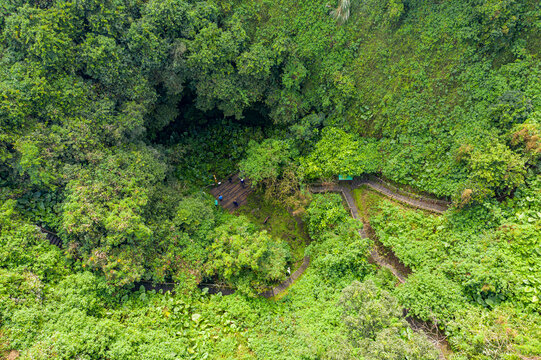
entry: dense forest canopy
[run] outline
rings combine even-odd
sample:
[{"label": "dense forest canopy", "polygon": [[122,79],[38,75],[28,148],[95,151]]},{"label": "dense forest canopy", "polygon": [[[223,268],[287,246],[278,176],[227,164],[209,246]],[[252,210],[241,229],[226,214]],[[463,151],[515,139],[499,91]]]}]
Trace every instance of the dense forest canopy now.
[{"label": "dense forest canopy", "polygon": [[[25,359],[438,359],[537,359],[541,354],[541,6],[538,0],[340,0],[333,2],[318,0],[106,0],[0,0],[0,356]],[[338,194],[312,195],[309,184],[334,182],[339,174],[384,177],[396,187],[453,203],[441,217],[399,205],[360,187],[353,193],[363,221],[352,219]],[[247,203],[232,214],[216,205],[209,189],[238,171],[255,188]],[[304,275],[281,297],[266,299],[257,295],[282,282],[307,256],[312,260]],[[407,281],[398,286],[391,273],[369,261],[373,249],[384,249],[407,273]],[[435,325],[449,342],[443,353],[423,331],[413,331],[402,310],[417,321]],[[175,283],[174,293],[150,291],[149,283]],[[233,295],[209,294],[205,283],[236,291]],[[54,233],[63,243],[61,248],[49,244],[43,231]],[[363,225],[369,237],[358,235]]]}]

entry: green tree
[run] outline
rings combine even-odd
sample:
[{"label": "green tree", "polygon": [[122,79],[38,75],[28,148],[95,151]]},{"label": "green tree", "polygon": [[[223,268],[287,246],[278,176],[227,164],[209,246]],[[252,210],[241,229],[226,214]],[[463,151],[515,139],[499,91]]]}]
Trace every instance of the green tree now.
[{"label": "green tree", "polygon": [[362,283],[355,281],[343,290],[339,303],[342,310],[342,320],[346,327],[349,340],[352,347],[348,358],[355,358],[360,355],[365,359],[384,359],[393,360],[410,359],[423,360],[440,358],[438,353],[423,334],[414,333],[402,317],[402,312],[396,299],[388,292],[377,287],[371,279]]},{"label": "green tree", "polygon": [[506,146],[500,143],[495,143],[488,147],[482,149],[467,150],[463,156],[467,159],[467,164],[470,170],[470,175],[466,184],[466,188],[461,195],[461,204],[466,204],[472,202],[481,202],[486,199],[495,196],[500,197],[509,195],[518,187],[523,184],[526,172],[524,159],[512,151]]},{"label": "green tree", "polygon": [[378,288],[372,281],[369,280],[363,283],[356,281],[342,291],[342,296],[340,301],[340,305],[343,310],[343,321],[347,328],[352,341],[358,341],[365,338],[375,339],[377,334],[384,329],[398,322],[401,315],[401,310],[396,299],[387,292]]},{"label": "green tree", "polygon": [[274,239],[265,231],[258,231],[242,216],[233,218],[225,224],[218,226],[211,235],[214,240],[209,249],[209,258],[207,262],[207,275],[216,275],[242,292],[253,296],[264,290],[267,286],[285,278],[285,267],[289,254],[289,249],[284,242]]},{"label": "green tree", "polygon": [[149,149],[143,148],[121,151],[113,155],[105,156],[95,168],[84,168],[78,167],[71,170],[73,178],[67,185],[68,195],[63,205],[62,231],[73,245],[75,250],[85,255],[89,265],[100,268],[110,280],[122,285],[138,279],[143,275],[144,249],[151,247],[153,233],[144,216],[144,208],[148,203],[150,187],[164,180],[166,165],[156,160],[156,153]]},{"label": "green tree", "polygon": [[396,295],[401,304],[410,310],[412,314],[424,320],[431,321],[436,324],[442,324],[454,317],[455,312],[466,304],[466,299],[462,292],[461,287],[455,282],[451,280],[443,273],[436,273],[425,270],[417,272],[413,275],[408,277],[408,281],[397,289]]},{"label": "green tree", "polygon": [[272,139],[267,139],[260,143],[251,140],[248,146],[246,158],[240,162],[239,167],[242,173],[244,173],[252,182],[255,186],[259,183],[273,183],[279,178],[283,170],[291,161],[291,155],[290,145],[287,141]]},{"label": "green tree", "polygon": [[317,143],[314,150],[306,157],[301,160],[301,167],[306,177],[310,179],[321,178],[328,178],[340,174],[359,175],[366,173],[375,172],[379,167],[378,161],[379,159],[376,143],[370,140],[358,139],[352,134],[348,133],[341,129],[334,127],[327,127],[322,130],[322,137]]},{"label": "green tree", "polygon": [[76,66],[75,47],[74,38],[80,28],[80,22],[74,15],[74,5],[70,3],[59,3],[57,6],[43,10],[26,5],[18,8],[18,11],[7,18],[3,34],[5,38],[4,41],[8,43],[10,47],[18,50],[18,56],[26,56],[28,61],[37,63],[48,72],[63,71],[73,71]]},{"label": "green tree", "polygon": [[330,231],[338,226],[350,216],[342,204],[342,200],[339,194],[326,194],[324,195],[314,195],[311,203],[307,210],[308,228],[309,233],[312,238],[317,239],[322,235]]}]

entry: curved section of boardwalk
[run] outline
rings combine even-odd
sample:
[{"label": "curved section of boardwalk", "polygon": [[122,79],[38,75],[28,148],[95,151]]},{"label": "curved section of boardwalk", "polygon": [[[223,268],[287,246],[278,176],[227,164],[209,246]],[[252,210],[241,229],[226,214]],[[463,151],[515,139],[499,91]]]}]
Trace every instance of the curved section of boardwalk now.
[{"label": "curved section of boardwalk", "polygon": [[[424,210],[441,214],[448,210],[451,205],[450,202],[443,200],[430,198],[415,194],[406,192],[393,187],[376,177],[372,177],[368,179],[364,178],[359,178],[354,180],[350,183],[340,184],[326,184],[314,185],[309,188],[311,192],[322,192],[326,191],[333,192],[349,192],[364,185],[381,194],[393,200],[400,202],[409,206]],[[348,204],[351,209],[355,202],[349,203]],[[351,200],[353,199],[350,193]]]},{"label": "curved section of boardwalk", "polygon": [[[437,213],[443,213],[451,204],[441,200],[417,198],[413,198],[384,186],[381,182],[367,179],[358,179],[347,185],[336,184],[320,185],[316,185],[309,187],[310,192],[315,193],[322,193],[331,192],[340,193],[346,202],[352,217],[361,221],[363,221],[359,214],[359,210],[354,200],[351,190],[358,187],[365,185],[385,196],[413,207]],[[440,351],[440,359],[446,359],[445,353],[447,353],[449,349],[445,336],[434,325],[408,316],[407,320],[414,329],[423,331],[434,343]],[[400,283],[405,283],[407,278],[407,274],[402,273],[383,257],[378,251],[376,246],[370,252],[370,259],[379,266],[388,269]],[[364,228],[359,231],[361,237],[367,238],[368,236]],[[403,308],[404,313],[407,314],[408,310]]]},{"label": "curved section of boardwalk", "polygon": [[302,265],[287,279],[277,286],[264,292],[258,295],[262,296],[266,298],[270,298],[280,294],[288,289],[304,272],[308,267],[311,259],[307,256],[305,256]]},{"label": "curved section of boardwalk", "polygon": [[[354,200],[351,190],[365,185],[385,196],[413,207],[437,213],[443,213],[451,205],[443,200],[423,198],[415,194],[408,194],[395,188],[393,189],[381,179],[373,177],[370,179],[363,179],[359,178],[346,185],[340,184],[314,185],[309,187],[310,192],[315,193],[336,192],[342,194],[347,204],[352,217],[361,221],[358,208]],[[237,175],[234,175],[231,182],[227,181],[211,190],[211,193],[217,197],[220,194],[226,194],[230,197],[229,201],[223,203],[224,207],[230,210],[234,210],[232,199],[239,199],[239,205],[245,202],[247,197],[252,190],[251,186],[247,183],[243,187]],[[269,298],[280,294],[288,289],[304,272],[308,268],[310,261],[310,257],[305,257],[302,264],[292,275],[279,285],[260,294],[261,296]],[[406,280],[407,275],[401,273],[393,266],[374,248],[370,253],[370,257],[377,265],[389,269],[398,280],[403,284]],[[62,248],[62,242],[60,238],[53,233],[40,227],[41,231],[46,234],[47,239],[51,244]],[[162,284],[138,283],[138,285],[143,285],[150,288],[159,288],[165,291],[171,290],[175,284]],[[359,232],[362,238],[368,237],[366,230],[362,229]],[[226,293],[230,294],[234,292],[230,290]]]},{"label": "curved section of boardwalk", "polygon": [[394,200],[408,205],[417,208],[437,213],[443,213],[452,205],[448,202],[443,200],[427,198],[416,194],[407,193],[403,191],[398,191],[398,189],[392,189],[381,179],[374,177],[370,179],[362,179],[354,182],[355,188],[365,185],[378,192]]}]

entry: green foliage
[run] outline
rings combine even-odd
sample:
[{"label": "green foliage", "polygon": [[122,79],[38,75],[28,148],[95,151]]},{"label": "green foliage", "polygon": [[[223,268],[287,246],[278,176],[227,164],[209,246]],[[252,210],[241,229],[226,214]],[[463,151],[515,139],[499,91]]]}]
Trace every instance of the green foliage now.
[{"label": "green foliage", "polygon": [[343,309],[343,319],[348,330],[351,341],[355,342],[365,338],[374,340],[377,334],[385,328],[391,326],[394,322],[398,323],[398,320],[401,315],[401,310],[398,305],[397,300],[388,293],[376,287],[374,283],[369,280],[364,283],[354,282],[343,290],[340,304]]},{"label": "green foliage", "polygon": [[15,274],[33,277],[37,276],[48,280],[57,279],[61,276],[67,274],[66,261],[59,250],[48,245],[44,235],[39,232],[37,226],[28,223],[22,217],[16,209],[16,205],[14,200],[8,200],[1,203],[0,210],[0,267],[6,269]]},{"label": "green foliage", "polygon": [[357,221],[353,220],[345,222],[335,229],[327,229],[325,233],[317,238],[317,241],[311,244],[307,251],[312,256],[316,256],[312,263],[324,279],[342,283],[347,283],[352,278],[362,278],[372,270],[372,266],[368,263],[367,259],[372,243],[369,239],[361,239],[359,232],[359,225]]},{"label": "green foliage", "polygon": [[301,162],[302,169],[306,177],[310,179],[321,178],[328,178],[339,174],[360,175],[367,173],[375,172],[378,168],[378,156],[376,144],[372,141],[368,140],[357,140],[353,135],[334,127],[330,127],[322,129],[322,137],[308,157],[304,158]]},{"label": "green foliage", "polygon": [[39,186],[52,187],[54,188],[54,181],[56,180],[55,169],[45,166],[43,158],[40,155],[40,150],[33,142],[22,142],[17,145],[17,149],[21,156],[19,163],[21,169],[21,173],[29,176],[31,183]]},{"label": "green foliage", "polygon": [[540,128],[541,118],[541,114],[535,113],[532,117],[522,124],[518,125],[513,128],[513,132],[511,136],[511,145],[526,156],[528,162],[534,165],[539,164],[538,160],[541,155],[541,132]]},{"label": "green foliage", "polygon": [[461,203],[466,204],[472,202],[481,202],[485,199],[496,196],[508,195],[518,187],[524,183],[525,172],[525,161],[515,154],[502,144],[493,144],[492,146],[481,151],[474,151],[464,154],[468,158],[467,162],[471,172],[467,185],[468,189],[464,190],[462,194]]},{"label": "green foliage", "polygon": [[305,224],[301,221],[299,217],[293,213],[283,204],[268,198],[259,193],[255,193],[249,196],[247,204],[238,209],[238,212],[243,215],[253,224],[257,224],[258,229],[266,230],[272,238],[285,240],[289,245],[291,253],[290,263],[294,264],[303,260],[306,246],[310,241]]},{"label": "green foliage", "polygon": [[241,126],[230,121],[223,121],[203,127],[195,127],[184,133],[178,140],[178,144],[173,145],[168,152],[172,162],[176,167],[177,176],[183,180],[202,185],[208,185],[214,183],[213,174],[222,179],[238,170],[238,163],[244,156],[247,150],[246,139],[250,139],[261,142],[266,134],[260,128]]},{"label": "green foliage", "polygon": [[311,114],[301,119],[296,123],[290,126],[289,129],[290,137],[294,139],[296,147],[300,152],[302,156],[310,151],[318,138],[320,133],[320,128],[324,120],[324,116],[320,114]]},{"label": "green foliage", "polygon": [[[62,228],[65,235],[79,247],[78,251],[85,254],[90,266],[101,269],[111,281],[123,285],[139,279],[143,274],[143,248],[151,246],[152,230],[146,223],[143,213],[149,197],[149,187],[163,180],[166,168],[163,164],[155,161],[153,152],[143,148],[104,157],[95,169],[74,169],[74,179],[67,184],[68,195],[63,205]],[[139,247],[131,246],[135,244]]]},{"label": "green foliage", "polygon": [[19,8],[17,12],[7,18],[3,34],[5,41],[13,48],[17,49],[27,56],[29,61],[37,62],[48,71],[72,70],[75,64],[75,45],[72,38],[80,25],[73,12],[74,4],[61,3],[56,7],[45,10],[33,8],[27,5]]},{"label": "green foliage", "polygon": [[148,201],[148,187],[155,183],[163,180],[165,173],[165,167],[161,163],[154,161],[153,152],[143,149],[139,151],[128,151],[103,158],[98,166],[90,171],[83,169],[73,169],[74,178],[68,185],[69,194],[64,205],[63,227],[64,231],[80,241],[85,246],[102,243],[116,246],[128,241],[139,241],[150,235],[145,227],[139,214]]},{"label": "green foliage", "polygon": [[356,278],[362,278],[372,271],[367,259],[372,243],[368,238],[361,238],[359,231],[362,225],[356,220],[349,217],[342,204],[340,196],[335,194],[326,194],[324,195],[315,195],[307,211],[308,230],[313,241],[307,249],[307,253],[312,257],[312,265],[318,269],[318,273],[326,280],[346,284]]},{"label": "green foliage", "polygon": [[[307,204],[302,182],[328,179],[340,173],[355,175],[378,172],[394,181],[452,199],[463,205],[440,218],[387,205],[366,209],[374,234],[414,273],[394,294],[416,316],[436,320],[447,333],[458,358],[513,359],[540,356],[539,336],[541,189],[539,177],[541,84],[540,49],[541,12],[538,1],[467,1],[373,0],[339,3],[334,15],[346,21],[336,22],[329,13],[338,4],[321,0],[289,2],[283,0],[247,1],[26,1],[0,1],[0,309],[2,349],[19,349],[23,359],[265,358],[300,359],[310,358],[421,359],[434,357],[423,336],[411,332],[397,314],[392,296],[367,283],[348,286],[352,310],[344,323],[339,302],[344,287],[371,274],[366,258],[372,243],[359,237],[359,222],[350,219],[337,196],[315,196],[306,217],[313,242],[307,249],[312,265],[284,298],[274,303],[247,297],[284,278],[287,264],[294,263],[284,242],[241,218],[234,218],[216,209],[198,187],[242,169],[255,183],[265,182],[268,197],[301,214]],[[177,281],[177,296],[127,290],[137,280]],[[242,290],[231,298],[202,295],[195,286],[204,279],[225,282]],[[66,250],[50,246],[35,224],[60,233]],[[350,336],[372,328],[380,324],[368,337]],[[386,305],[386,315],[377,306]]]},{"label": "green foliage", "polygon": [[339,194],[327,194],[325,195],[314,195],[313,200],[307,210],[308,224],[308,230],[311,237],[317,239],[325,233],[330,231],[344,221],[349,215],[342,205],[342,200]]},{"label": "green foliage", "polygon": [[[67,359],[79,356],[94,359],[106,357],[112,359],[150,359],[154,358],[173,359],[180,357],[190,359],[208,357],[210,353],[221,355],[235,354],[243,344],[238,328],[228,314],[219,314],[213,310],[209,312],[200,310],[213,308],[206,305],[209,299],[182,298],[148,292],[141,290],[123,298],[121,306],[108,305],[101,314],[88,314],[71,306],[88,305],[98,293],[90,288],[78,289],[74,286],[86,281],[98,282],[96,289],[103,285],[103,280],[82,275],[72,286],[67,283],[57,290],[67,293],[65,297],[52,296],[44,307],[37,305],[22,307],[9,314],[7,327],[13,334],[20,334],[12,345],[25,350],[21,352],[21,358],[49,359],[54,358]],[[232,353],[226,354],[232,343],[234,348]],[[48,336],[53,330],[55,334],[54,338]],[[41,314],[38,318],[34,315],[37,310]],[[85,342],[74,341],[73,336]],[[220,333],[220,340],[213,334]],[[104,310],[104,303],[100,303],[100,308]],[[84,301],[77,305],[79,300]]]},{"label": "green foliage", "polygon": [[423,334],[415,333],[409,328],[392,328],[381,331],[376,338],[365,351],[361,351],[364,355],[366,359],[375,359],[397,360],[406,358],[419,360],[430,359],[440,359],[439,355],[427,338]]},{"label": "green foliage", "polygon": [[451,339],[451,343],[457,351],[457,357],[461,354],[470,358],[481,359],[490,359],[497,358],[508,359],[517,358],[519,352],[523,356],[538,356],[541,351],[541,320],[538,315],[530,315],[522,314],[515,308],[511,306],[499,306],[492,311],[476,308],[478,309],[465,308],[456,313],[456,319],[449,324],[449,329],[454,335]]},{"label": "green foliage", "polygon": [[442,323],[453,318],[455,312],[464,306],[466,302],[460,286],[447,278],[445,274],[425,271],[420,271],[409,277],[407,282],[397,289],[397,297],[402,304],[411,311],[412,314],[424,320],[429,320],[435,323]]},{"label": "green foliage", "polygon": [[174,222],[180,226],[187,233],[194,235],[200,234],[199,237],[203,238],[214,228],[215,222],[213,209],[210,201],[204,197],[200,196],[194,196],[190,197],[186,197],[181,200],[177,207],[177,213]]},{"label": "green foliage", "polygon": [[370,279],[362,283],[356,281],[342,291],[342,296],[340,300],[340,306],[342,310],[342,318],[345,324],[350,344],[349,354],[343,358],[355,358],[359,355],[366,359],[439,359],[438,355],[424,335],[413,333],[401,315],[401,311],[395,298],[388,292],[377,287]]},{"label": "green foliage", "polygon": [[114,38],[102,35],[97,35],[90,33],[81,46],[81,55],[85,68],[85,74],[95,79],[108,88],[120,90],[119,80],[124,83],[128,72],[126,65],[120,60],[127,56],[123,48],[117,45]]},{"label": "green foliage", "polygon": [[286,243],[280,240],[272,238],[265,230],[258,231],[243,217],[237,217],[220,226],[216,227],[212,235],[213,241],[209,248],[209,256],[207,272],[210,275],[217,275],[228,283],[234,286],[241,292],[254,296],[260,291],[264,290],[266,286],[284,278],[286,261],[289,256],[289,249]]},{"label": "green foliage", "polygon": [[[485,209],[473,206],[442,217],[428,216],[420,212],[408,211],[386,204],[377,205],[379,214],[371,218],[371,224],[381,242],[393,251],[402,262],[415,271],[396,292],[397,298],[417,316],[434,321],[444,326],[452,344],[462,356],[477,358],[513,358],[517,351],[532,354],[540,352],[536,337],[519,337],[516,329],[526,325],[520,320],[531,316],[533,320],[538,318],[539,285],[536,279],[539,272],[537,250],[539,245],[537,234],[541,217],[537,213],[539,196],[537,180],[532,180],[530,187],[517,190],[515,197],[502,204],[489,206]],[[503,317],[502,308],[509,309],[507,316]],[[538,326],[532,323],[534,334]]]},{"label": "green foliage", "polygon": [[239,167],[242,173],[246,175],[252,182],[254,186],[261,182],[266,182],[271,183],[277,180],[281,174],[283,169],[290,161],[291,155],[290,146],[287,142],[273,139],[268,139],[259,144],[252,140],[248,145],[246,158],[240,162]]}]

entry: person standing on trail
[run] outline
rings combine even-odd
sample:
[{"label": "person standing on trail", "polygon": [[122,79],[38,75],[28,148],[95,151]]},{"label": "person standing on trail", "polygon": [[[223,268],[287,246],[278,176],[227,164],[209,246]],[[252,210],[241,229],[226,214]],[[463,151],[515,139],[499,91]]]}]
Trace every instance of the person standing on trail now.
[{"label": "person standing on trail", "polygon": [[245,184],[244,178],[241,178],[240,181],[242,187],[244,188],[244,184]]},{"label": "person standing on trail", "polygon": [[236,208],[237,206],[238,208],[239,204],[236,199],[235,201],[234,199],[233,204]]},{"label": "person standing on trail", "polygon": [[215,203],[214,203],[217,208],[218,205],[218,200],[215,200]]},{"label": "person standing on trail", "polygon": [[232,179],[231,175],[228,179],[229,183],[231,184],[232,183]]},{"label": "person standing on trail", "polygon": [[223,200],[223,196],[221,195],[219,195],[218,198],[219,201],[222,201]]},{"label": "person standing on trail", "polygon": [[218,183],[218,181],[215,174],[213,174],[214,182],[216,186]]}]

